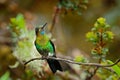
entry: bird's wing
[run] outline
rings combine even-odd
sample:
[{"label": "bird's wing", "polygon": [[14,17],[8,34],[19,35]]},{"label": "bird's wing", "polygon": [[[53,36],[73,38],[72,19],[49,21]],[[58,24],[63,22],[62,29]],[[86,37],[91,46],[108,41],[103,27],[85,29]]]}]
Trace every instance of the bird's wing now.
[{"label": "bird's wing", "polygon": [[50,39],[50,42],[53,47],[54,52],[55,54],[55,47],[52,41]]}]

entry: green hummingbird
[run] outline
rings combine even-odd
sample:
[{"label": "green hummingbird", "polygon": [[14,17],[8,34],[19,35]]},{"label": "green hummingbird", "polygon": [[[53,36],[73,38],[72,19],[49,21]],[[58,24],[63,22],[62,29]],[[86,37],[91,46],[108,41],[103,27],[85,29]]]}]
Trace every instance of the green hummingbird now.
[{"label": "green hummingbird", "polygon": [[[45,32],[45,27],[47,23],[46,23],[41,27],[36,27],[35,30],[36,35],[35,46],[38,52],[43,56],[47,56],[56,57],[54,44],[52,42],[49,38],[47,34]],[[59,62],[59,61],[51,59],[47,59],[47,64],[48,62],[49,66],[53,73],[56,73],[57,70],[62,71],[63,71],[61,66]]]}]

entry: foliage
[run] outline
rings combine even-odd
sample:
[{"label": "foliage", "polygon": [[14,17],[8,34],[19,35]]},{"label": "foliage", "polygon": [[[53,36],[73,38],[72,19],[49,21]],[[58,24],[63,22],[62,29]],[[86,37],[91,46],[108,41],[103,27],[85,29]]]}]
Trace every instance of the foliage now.
[{"label": "foliage", "polygon": [[82,56],[76,56],[74,60],[76,62],[88,62],[88,61],[85,57],[81,55]]},{"label": "foliage", "polygon": [[[13,33],[12,33],[14,38],[19,39],[23,37],[24,38],[27,33],[26,34],[27,31],[25,30],[27,30],[25,26],[25,22],[24,18],[22,14],[17,14],[19,15],[15,18],[11,18],[10,21],[11,21],[10,26]],[[23,34],[25,35],[20,35]]]},{"label": "foliage", "polygon": [[78,0],[59,0],[59,1],[58,5],[57,5],[59,9],[61,9],[65,10],[65,14],[66,13],[69,11],[75,12],[76,10],[77,14],[81,15],[81,12],[83,8],[86,9],[86,5],[88,2],[88,0],[80,0],[82,1]]},{"label": "foliage", "polygon": [[[101,18],[98,18],[94,25],[94,26],[91,30],[91,31],[86,34],[86,36],[87,40],[93,44],[94,46],[95,47],[91,50],[91,54],[97,59],[98,59],[98,63],[103,64],[109,64],[107,63],[108,61],[111,65],[113,62],[109,60],[106,60],[106,56],[109,52],[109,50],[107,46],[108,43],[112,41],[113,41],[114,37],[114,34],[110,31],[110,27],[106,22],[105,18],[99,17]],[[116,65],[112,67],[112,70],[114,70],[118,76],[113,76],[115,75],[111,74],[108,76],[107,75],[101,76],[99,75],[102,79],[103,76],[105,79],[109,79],[108,78],[111,80],[113,78],[110,79],[111,78],[109,77],[114,77],[114,79],[118,79],[119,77],[118,78],[119,74],[120,68]],[[96,74],[96,69],[97,70],[99,69],[97,68],[92,72],[95,72],[94,75]],[[92,76],[94,76],[90,74],[92,73],[88,73]],[[103,72],[105,71],[103,70],[102,70]],[[98,74],[99,74],[99,72],[97,73]],[[103,73],[101,74],[103,75]]]},{"label": "foliage", "polygon": [[[33,30],[28,30],[25,23],[26,23],[23,15],[22,14],[18,14],[16,17],[17,18],[11,18],[10,21],[10,25],[9,27],[11,31],[13,37],[12,39],[15,46],[13,48],[13,54],[22,64],[30,59],[34,58],[38,56],[40,56],[35,49],[34,46],[33,41],[34,43],[34,35],[35,35]],[[35,62],[28,65],[31,70],[34,70],[34,73],[39,74],[37,73],[42,73],[42,64],[45,62],[43,61],[33,61]]]},{"label": "foliage", "polygon": [[11,80],[10,77],[10,72],[6,71],[0,78],[0,80]]},{"label": "foliage", "polygon": [[[113,66],[112,67],[112,68],[120,78],[120,67],[117,65]],[[113,64],[113,62],[109,60],[107,60],[109,64]]]},{"label": "foliage", "polygon": [[[38,56],[34,53],[36,53],[33,46],[33,39],[34,35],[35,35],[33,30],[28,30],[25,26],[25,22],[24,18],[22,14],[18,14],[16,18],[11,18],[10,28],[13,35],[13,41],[15,41],[15,46],[13,54],[14,54],[21,63],[24,63],[22,62],[34,58]],[[113,40],[114,38],[114,34],[110,31],[109,30],[110,26],[107,24],[105,19],[101,17],[102,18],[98,18],[90,32],[89,31],[86,35],[87,40],[91,42],[94,46],[95,47],[91,50],[91,54],[97,59],[99,64],[109,64],[107,63],[108,61],[104,58],[106,58],[107,53],[109,53],[109,48],[108,50],[107,44]],[[108,72],[106,72],[111,74],[107,75],[101,76],[101,72],[97,71],[97,70],[101,69],[98,67],[94,67],[94,68],[90,66],[87,67],[83,66],[79,67],[84,69],[82,73],[81,74],[83,75],[81,78],[86,80],[89,79],[89,80],[95,75],[97,75],[103,79],[113,79],[111,78],[117,79],[120,77],[115,75],[120,75],[119,70],[120,70],[118,66],[117,67],[116,65],[112,67],[112,70],[116,72],[116,74]],[[43,62],[40,60],[39,62],[35,62],[30,64],[31,69],[35,69],[33,70],[38,73],[41,72],[42,72],[43,68],[42,69]],[[89,61],[88,60],[82,56],[78,56],[73,60],[76,62],[81,62],[85,63]],[[28,70],[27,74],[31,76],[31,73],[30,75]],[[111,64],[113,63],[109,60],[109,63]],[[104,71],[105,70],[102,70],[102,74]],[[55,77],[57,76],[52,76]]]},{"label": "foliage", "polygon": [[93,43],[95,47],[95,48],[92,49],[91,53],[94,55],[98,55],[99,57],[99,55],[103,56],[107,56],[105,55],[107,54],[109,50],[106,46],[107,44],[113,40],[114,36],[114,34],[110,31],[109,30],[110,26],[107,24],[105,19],[101,17],[102,18],[98,18],[94,25],[94,26],[91,30],[91,32],[88,32],[86,35],[87,40]]}]

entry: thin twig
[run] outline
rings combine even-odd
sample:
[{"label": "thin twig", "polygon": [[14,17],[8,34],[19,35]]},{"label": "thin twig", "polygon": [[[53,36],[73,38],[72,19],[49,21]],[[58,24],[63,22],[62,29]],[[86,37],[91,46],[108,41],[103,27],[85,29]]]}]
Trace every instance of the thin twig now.
[{"label": "thin twig", "polygon": [[36,60],[40,60],[51,59],[55,60],[62,61],[69,63],[81,65],[88,66],[103,67],[111,67],[119,63],[120,62],[120,58],[117,60],[112,64],[106,64],[106,65],[95,63],[88,63],[76,62],[72,60],[60,58],[50,57],[44,57],[40,58],[34,58],[24,63],[24,65],[26,65],[30,62]]},{"label": "thin twig", "polygon": [[103,67],[103,69],[106,69],[108,71],[116,74],[116,73],[112,68],[108,67]]},{"label": "thin twig", "polygon": [[[90,73],[90,76],[85,79],[87,80],[91,80],[91,78],[95,75],[99,68],[99,66],[96,66],[96,67],[92,73]],[[100,64],[101,62],[101,58],[100,58],[98,63]]]},{"label": "thin twig", "polygon": [[[102,31],[99,31],[100,33],[99,41],[97,45],[96,46],[96,51],[99,53],[97,54],[101,54],[103,53],[101,52],[104,46],[103,44],[103,40]],[[99,66],[96,66],[96,67],[92,73],[91,72],[89,78],[88,76],[86,80],[91,80],[94,76],[98,70],[99,68]],[[100,56],[98,63],[99,64],[101,64],[102,59],[101,55]]]},{"label": "thin twig", "polygon": [[57,17],[60,9],[56,6],[55,11],[53,16],[52,23],[50,30],[51,33],[57,20]]}]

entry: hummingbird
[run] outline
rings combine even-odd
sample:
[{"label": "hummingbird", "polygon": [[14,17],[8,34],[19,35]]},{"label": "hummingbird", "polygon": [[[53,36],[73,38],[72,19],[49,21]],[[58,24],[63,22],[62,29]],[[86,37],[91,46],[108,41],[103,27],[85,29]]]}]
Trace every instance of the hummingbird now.
[{"label": "hummingbird", "polygon": [[[37,50],[42,56],[49,57],[49,56],[52,57],[56,57],[56,55],[55,48],[53,43],[49,38],[45,31],[45,27],[47,23],[46,23],[41,27],[36,27],[35,30],[36,35],[36,39],[34,43],[35,43],[35,46]],[[46,59],[47,62],[50,68],[53,73],[56,73],[57,70],[62,71],[63,71],[61,66],[58,60],[48,59]]]}]

